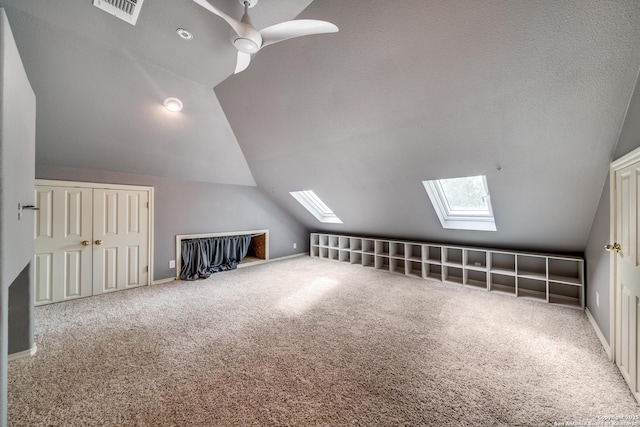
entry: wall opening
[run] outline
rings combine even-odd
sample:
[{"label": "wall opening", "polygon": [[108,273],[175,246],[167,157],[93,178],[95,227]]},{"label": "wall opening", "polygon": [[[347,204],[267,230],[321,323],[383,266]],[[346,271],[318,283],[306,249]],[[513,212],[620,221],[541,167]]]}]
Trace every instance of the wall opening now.
[{"label": "wall opening", "polygon": [[176,235],[176,280],[180,280],[180,275],[182,268],[182,240],[203,238],[216,237],[247,235],[251,235],[251,240],[247,254],[243,260],[238,264],[238,268],[254,265],[269,261],[269,229],[263,229],[261,230],[250,230],[223,232],[206,233],[183,235]]}]

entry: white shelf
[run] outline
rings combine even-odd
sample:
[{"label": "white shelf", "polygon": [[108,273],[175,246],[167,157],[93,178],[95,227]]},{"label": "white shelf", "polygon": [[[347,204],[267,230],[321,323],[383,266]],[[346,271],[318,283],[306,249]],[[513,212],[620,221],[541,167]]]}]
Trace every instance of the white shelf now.
[{"label": "white shelf", "polygon": [[406,258],[409,260],[421,262],[423,258],[422,250],[423,246],[424,245],[418,244],[412,244],[406,243],[405,248]]},{"label": "white shelf", "polygon": [[350,240],[352,240],[348,237],[340,236],[339,239],[339,248],[342,249],[350,249]]},{"label": "white shelf", "polygon": [[584,309],[584,262],[582,258],[566,256],[437,244],[433,243],[403,241],[319,233],[310,233],[310,256],[353,264],[427,280],[434,280],[516,297],[572,308]]},{"label": "white shelf", "polygon": [[405,259],[391,258],[390,261],[390,271],[394,273],[406,274],[406,268]]},{"label": "white shelf", "polygon": [[490,272],[493,273],[504,275],[515,276],[516,274],[516,272],[512,270],[505,269],[499,268],[491,268]]},{"label": "white shelf", "polygon": [[453,267],[444,265],[444,273],[443,281],[446,282],[456,284],[463,284],[464,279],[463,278],[463,269],[460,267]]},{"label": "white shelf", "polygon": [[398,258],[404,260],[405,258],[405,243],[401,242],[390,242],[389,244],[390,252],[390,256],[394,258]]},{"label": "white shelf", "polygon": [[442,247],[439,246],[425,245],[424,254],[423,256],[425,261],[435,264],[442,264]]},{"label": "white shelf", "polygon": [[446,265],[458,267],[462,267],[463,263],[463,249],[461,248],[443,247],[443,264]]},{"label": "white shelf", "polygon": [[502,294],[506,295],[515,296],[515,287],[512,287],[504,285],[497,284],[493,284],[491,292]]},{"label": "white shelf", "polygon": [[429,279],[433,280],[442,281],[442,266],[439,264],[428,263],[424,265],[425,273],[425,279]]},{"label": "white shelf", "polygon": [[517,276],[520,277],[528,278],[538,280],[546,280],[546,274],[542,272],[519,270]]},{"label": "white shelf", "polygon": [[464,269],[464,285],[475,288],[487,290],[488,288],[488,284],[487,275],[486,271],[481,271],[473,269]]},{"label": "white shelf", "polygon": [[558,282],[570,285],[578,286],[582,286],[582,279],[580,278],[563,276],[553,275],[549,275],[549,278],[548,278],[550,282]]},{"label": "white shelf", "polygon": [[414,277],[417,277],[422,278],[423,276],[423,265],[421,261],[416,261],[412,259],[407,261],[406,266],[406,275]]},{"label": "white shelf", "polygon": [[362,256],[362,264],[364,267],[368,267],[375,268],[375,256],[372,254],[367,253],[363,253]]},{"label": "white shelf", "polygon": [[375,254],[378,255],[389,256],[389,249],[390,241],[376,240],[375,243]]}]

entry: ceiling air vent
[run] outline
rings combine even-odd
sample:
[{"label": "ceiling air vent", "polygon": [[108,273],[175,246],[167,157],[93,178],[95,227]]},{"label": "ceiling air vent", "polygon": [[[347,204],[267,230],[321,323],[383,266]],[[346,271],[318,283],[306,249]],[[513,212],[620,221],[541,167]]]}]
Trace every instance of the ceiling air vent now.
[{"label": "ceiling air vent", "polygon": [[139,13],[140,9],[144,0],[93,0],[93,5],[125,21],[135,26]]}]

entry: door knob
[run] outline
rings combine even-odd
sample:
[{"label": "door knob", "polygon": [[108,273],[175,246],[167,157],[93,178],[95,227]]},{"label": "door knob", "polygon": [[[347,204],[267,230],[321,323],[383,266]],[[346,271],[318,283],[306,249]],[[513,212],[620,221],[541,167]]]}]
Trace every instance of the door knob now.
[{"label": "door knob", "polygon": [[88,246],[92,243],[90,241],[86,240],[85,239],[82,243],[83,246]]},{"label": "door knob", "polygon": [[95,243],[97,245],[102,245],[103,241],[99,239],[100,240],[96,240]]},{"label": "door knob", "polygon": [[614,243],[613,245],[609,244],[605,245],[604,249],[612,253],[612,251],[618,253],[621,251],[621,247],[619,243]]}]

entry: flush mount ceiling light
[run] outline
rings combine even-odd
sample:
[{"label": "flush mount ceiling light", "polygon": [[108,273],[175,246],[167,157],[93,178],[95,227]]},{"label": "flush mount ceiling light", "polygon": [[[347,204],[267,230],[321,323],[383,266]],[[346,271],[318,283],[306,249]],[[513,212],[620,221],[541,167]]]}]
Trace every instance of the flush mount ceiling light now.
[{"label": "flush mount ceiling light", "polygon": [[187,30],[182,28],[178,28],[176,31],[177,34],[183,39],[188,41],[193,39],[193,34]]},{"label": "flush mount ceiling light", "polygon": [[178,112],[182,110],[183,109],[183,105],[182,101],[177,98],[173,97],[169,97],[164,100],[164,105],[166,109],[172,112]]}]

